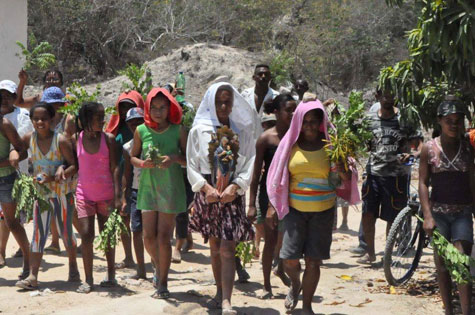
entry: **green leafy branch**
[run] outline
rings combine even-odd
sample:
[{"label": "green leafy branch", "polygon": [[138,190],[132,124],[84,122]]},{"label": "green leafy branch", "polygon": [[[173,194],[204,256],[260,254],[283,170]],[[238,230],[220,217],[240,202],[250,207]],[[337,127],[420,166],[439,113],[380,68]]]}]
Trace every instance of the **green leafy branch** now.
[{"label": "green leafy branch", "polygon": [[56,58],[52,51],[53,49],[51,45],[46,41],[38,43],[33,33],[29,37],[29,46],[31,47],[31,51],[24,45],[20,41],[15,42],[21,51],[21,55],[17,53],[18,57],[22,56],[24,61],[23,70],[30,70],[33,66],[41,70],[45,70],[56,63]]},{"label": "green leafy branch", "polygon": [[183,115],[181,124],[185,127],[185,129],[189,131],[192,127],[194,119],[196,114],[196,110],[193,108],[187,106],[183,106]]},{"label": "green leafy branch", "polygon": [[289,53],[284,51],[274,56],[269,66],[271,70],[273,82],[277,85],[282,85],[288,83],[291,79],[291,69],[295,63],[295,57]]},{"label": "green leafy branch", "polygon": [[161,154],[158,146],[153,146],[150,144],[149,143],[148,148],[146,155],[145,154],[146,159],[150,159],[154,164],[156,166],[158,166],[162,161],[162,156]]},{"label": "green leafy branch", "polygon": [[97,245],[96,249],[102,251],[105,255],[109,249],[114,248],[118,244],[120,239],[120,235],[124,233],[129,234],[122,217],[117,209],[114,209],[110,214],[108,219],[105,224],[102,232],[98,235],[94,241]]},{"label": "green leafy branch", "polygon": [[[444,262],[445,267],[448,271],[455,282],[459,284],[465,284],[472,283],[475,279],[470,272],[470,266],[475,267],[475,259],[469,256],[462,253],[441,234],[437,228],[433,232],[432,245],[435,249],[440,257],[441,256]],[[424,220],[420,216],[416,215],[417,219],[424,223]]]},{"label": "green leafy branch", "polygon": [[365,119],[365,102],[363,98],[362,92],[352,91],[349,97],[349,107],[345,110],[342,105],[335,101],[335,108],[334,112],[331,116],[331,122],[335,128],[329,128],[329,135],[330,139],[324,147],[331,161],[335,163],[343,162],[346,170],[348,170],[347,158],[352,157],[356,160],[366,155],[367,149],[366,143],[371,139],[372,135],[369,129],[369,124],[367,119]]},{"label": "green leafy branch", "polygon": [[76,82],[75,82],[68,86],[66,99],[68,100],[69,104],[66,106],[61,107],[58,111],[64,114],[69,114],[77,117],[79,110],[84,103],[91,102],[96,102],[100,94],[101,86],[97,84],[95,91],[92,93],[88,93],[86,89]]},{"label": "green leafy branch", "polygon": [[122,87],[123,90],[134,90],[140,93],[145,100],[147,95],[150,91],[152,87],[152,79],[150,69],[144,64],[140,66],[133,64],[129,64],[125,69],[117,71],[119,74],[127,77],[130,82],[123,82]]},{"label": "green leafy branch", "polygon": [[19,218],[20,216],[20,211],[22,210],[26,212],[26,219],[28,223],[33,217],[33,212],[35,201],[39,202],[38,203],[40,212],[51,211],[52,209],[51,205],[45,196],[48,196],[51,192],[49,188],[44,185],[38,183],[30,176],[20,173],[19,177],[15,180],[12,192],[12,196],[16,203],[16,217]]},{"label": "green leafy branch", "polygon": [[246,242],[240,242],[236,245],[235,252],[235,256],[240,258],[241,261],[244,266],[252,261],[253,253],[255,250],[255,246],[253,241],[248,241]]}]

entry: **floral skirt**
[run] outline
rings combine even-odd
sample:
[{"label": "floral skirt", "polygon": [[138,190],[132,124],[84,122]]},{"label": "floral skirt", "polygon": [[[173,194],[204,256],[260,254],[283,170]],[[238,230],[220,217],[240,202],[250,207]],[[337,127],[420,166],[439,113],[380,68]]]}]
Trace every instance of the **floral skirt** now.
[{"label": "floral skirt", "polygon": [[248,241],[254,239],[254,231],[252,227],[252,223],[248,219],[245,212],[245,196],[239,196],[232,202],[224,204],[218,203],[208,204],[204,192],[195,193],[193,206],[191,210],[189,225],[189,229],[193,232],[197,232],[201,233],[206,243],[211,236],[223,240],[233,240],[237,242],[244,241]]}]

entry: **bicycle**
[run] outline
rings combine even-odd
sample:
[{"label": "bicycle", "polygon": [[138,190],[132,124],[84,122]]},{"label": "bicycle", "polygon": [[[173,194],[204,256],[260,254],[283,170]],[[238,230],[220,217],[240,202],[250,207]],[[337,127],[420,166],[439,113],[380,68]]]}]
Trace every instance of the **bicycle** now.
[{"label": "bicycle", "polygon": [[422,253],[424,248],[428,247],[429,243],[429,239],[423,229],[423,223],[416,218],[416,214],[422,218],[423,214],[418,198],[418,194],[414,192],[411,196],[406,207],[401,210],[391,226],[387,239],[384,254],[383,263],[385,278],[390,285],[397,286],[401,285],[410,280],[418,266]]}]

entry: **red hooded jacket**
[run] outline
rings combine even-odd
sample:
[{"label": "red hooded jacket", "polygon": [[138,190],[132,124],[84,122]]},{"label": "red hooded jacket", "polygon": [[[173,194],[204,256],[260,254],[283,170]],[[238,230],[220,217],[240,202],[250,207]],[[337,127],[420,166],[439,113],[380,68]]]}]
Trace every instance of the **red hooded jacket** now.
[{"label": "red hooded jacket", "polygon": [[158,127],[157,123],[153,121],[150,115],[150,108],[152,99],[161,93],[169,99],[170,105],[168,115],[168,121],[173,124],[180,124],[182,117],[182,109],[176,100],[166,89],[162,88],[153,88],[148,94],[146,99],[144,111],[144,115],[145,125],[151,128],[156,128]]},{"label": "red hooded jacket", "polygon": [[119,103],[123,101],[125,99],[129,99],[133,101],[136,105],[136,107],[144,108],[144,101],[142,95],[138,92],[134,90],[130,90],[132,91],[121,93],[115,105],[116,110],[117,114],[112,115],[110,120],[106,128],[106,132],[112,133],[115,137],[117,134],[119,127],[120,123],[119,108]]}]

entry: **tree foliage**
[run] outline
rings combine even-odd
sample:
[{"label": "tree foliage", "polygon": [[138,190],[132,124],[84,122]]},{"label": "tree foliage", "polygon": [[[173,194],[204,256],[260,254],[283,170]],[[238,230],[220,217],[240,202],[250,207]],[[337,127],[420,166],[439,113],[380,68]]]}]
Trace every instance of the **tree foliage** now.
[{"label": "tree foliage", "polygon": [[[435,1],[414,0],[419,12],[417,27],[408,33],[408,41],[409,59],[402,61],[391,67],[383,68],[380,73],[379,83],[382,87],[391,89],[396,94],[401,106],[410,119],[420,118],[425,127],[434,127],[436,120],[436,109],[441,100],[447,95],[451,94],[459,96],[469,108],[474,106],[475,92],[475,2],[468,0],[439,0]],[[386,0],[389,5],[402,5],[404,1],[400,0]]]},{"label": "tree foliage", "polygon": [[140,66],[134,64],[130,64],[122,70],[119,70],[118,73],[127,77],[130,82],[123,82],[123,90],[134,90],[140,93],[145,100],[152,87],[152,79],[151,75],[150,70],[145,64],[139,67]]},{"label": "tree foliage", "polygon": [[[341,89],[361,88],[373,81],[382,65],[391,63],[408,55],[404,48],[404,32],[413,26],[414,20],[411,6],[406,5],[401,9],[390,9],[380,0],[298,0],[294,1],[274,0],[173,0],[28,0],[30,30],[42,41],[47,41],[51,43],[67,82],[75,80],[86,81],[102,80],[115,74],[129,63],[140,64],[187,44],[199,42],[212,42],[262,52],[264,62],[269,61],[275,56],[285,55],[293,60],[282,67],[285,81],[304,76],[313,87],[320,81]],[[280,81],[280,74],[275,78]]]},{"label": "tree foliage", "polygon": [[46,41],[38,42],[36,38],[33,33],[29,33],[28,42],[27,46],[17,40],[16,45],[20,48],[21,52],[16,54],[19,57],[24,60],[23,69],[35,73],[44,70],[52,66],[56,63],[56,56],[52,53],[53,49],[51,45]]}]

